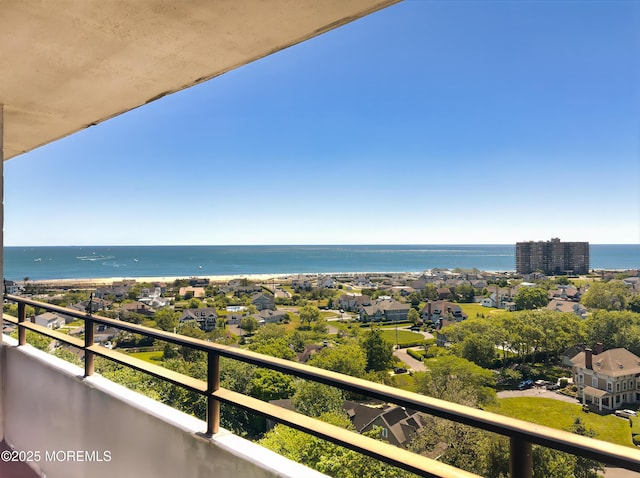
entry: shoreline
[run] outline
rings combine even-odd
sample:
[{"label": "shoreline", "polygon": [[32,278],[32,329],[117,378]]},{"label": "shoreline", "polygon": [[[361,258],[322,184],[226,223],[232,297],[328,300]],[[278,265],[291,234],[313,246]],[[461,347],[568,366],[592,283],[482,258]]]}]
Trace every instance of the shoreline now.
[{"label": "shoreline", "polygon": [[[202,279],[208,279],[211,284],[225,284],[233,280],[245,279],[256,282],[264,282],[289,280],[298,276],[353,276],[392,275],[419,276],[431,270],[423,271],[380,271],[358,272],[311,272],[277,273],[232,274],[214,275],[180,276],[157,276],[149,277],[143,276],[87,278],[59,279],[37,279],[25,281],[13,281],[22,284],[31,284],[43,286],[104,286],[119,282],[132,281],[139,283],[171,283],[177,280]],[[637,270],[635,269],[594,269],[592,273],[600,274],[605,272],[612,273],[618,273]],[[515,274],[514,270],[502,271],[487,271],[483,270],[478,273],[498,275],[509,274]]]}]

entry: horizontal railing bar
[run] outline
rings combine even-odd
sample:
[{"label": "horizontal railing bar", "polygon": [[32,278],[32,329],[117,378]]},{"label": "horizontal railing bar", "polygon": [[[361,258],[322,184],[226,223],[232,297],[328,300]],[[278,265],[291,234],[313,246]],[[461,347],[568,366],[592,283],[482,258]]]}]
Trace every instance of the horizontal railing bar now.
[{"label": "horizontal railing bar", "polygon": [[[619,445],[581,436],[565,431],[551,428],[426,396],[421,395],[361,379],[274,357],[262,355],[251,351],[219,344],[95,315],[90,316],[94,322],[111,326],[134,333],[151,337],[178,345],[187,346],[200,351],[217,353],[221,356],[289,374],[389,402],[425,413],[510,437],[517,437],[526,441],[636,471],[640,471],[640,451]],[[41,308],[81,319],[87,319],[87,314],[57,306],[11,295],[5,295],[8,300]],[[104,356],[103,351],[95,353]]]},{"label": "horizontal railing bar", "polygon": [[95,344],[88,349],[96,354],[137,370],[151,375],[205,396],[210,396],[233,406],[241,407],[302,431],[368,455],[412,472],[425,476],[446,478],[478,476],[421,456],[387,443],[381,442],[281,407],[226,389],[221,388],[211,393],[207,391],[207,383],[165,368]]},{"label": "horizontal railing bar", "polygon": [[106,358],[118,363],[169,382],[175,385],[181,386],[190,391],[205,395],[207,392],[207,386],[206,382],[180,373],[158,365],[152,364],[137,358],[96,344],[87,348],[88,350],[99,356]]},{"label": "horizontal railing bar", "polygon": [[479,476],[395,446],[357,433],[281,407],[226,389],[221,389],[213,393],[213,396],[223,402],[255,412],[285,425],[313,435],[362,453],[419,475],[433,477],[477,477]]},{"label": "horizontal railing bar", "polygon": [[[18,326],[49,337],[58,341],[63,342],[74,347],[82,349],[84,346],[84,342],[80,339],[73,337],[61,332],[30,322],[16,323]],[[3,313],[3,320],[5,320],[6,315]]]}]

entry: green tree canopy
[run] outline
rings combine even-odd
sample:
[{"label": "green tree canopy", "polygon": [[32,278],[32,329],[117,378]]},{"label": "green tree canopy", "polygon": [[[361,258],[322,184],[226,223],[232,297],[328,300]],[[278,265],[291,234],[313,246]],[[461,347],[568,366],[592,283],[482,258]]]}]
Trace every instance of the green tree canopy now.
[{"label": "green tree canopy", "polygon": [[548,292],[544,289],[536,287],[521,287],[515,295],[513,299],[517,310],[530,310],[545,307],[549,302]]},{"label": "green tree canopy", "polygon": [[595,309],[614,310],[621,310],[625,309],[632,294],[630,289],[625,283],[620,280],[613,280],[606,282],[602,282],[598,281],[590,283],[589,287],[581,299],[581,303],[586,307]]},{"label": "green tree canopy", "polygon": [[329,370],[360,378],[364,376],[367,364],[366,354],[360,345],[354,342],[347,344],[334,347],[325,347],[312,357],[308,364],[310,365]]},{"label": "green tree canopy", "polygon": [[300,318],[301,323],[304,327],[305,322],[310,329],[312,322],[318,321],[321,317],[320,311],[317,307],[309,305],[306,305],[302,307],[298,311]]},{"label": "green tree canopy", "polygon": [[372,329],[364,334],[362,342],[362,347],[366,354],[367,366],[367,370],[380,371],[389,369],[393,363],[393,344],[385,340],[378,329]]},{"label": "green tree canopy", "polygon": [[296,410],[306,415],[313,417],[318,417],[326,413],[344,414],[343,406],[344,400],[341,390],[315,382],[299,380],[295,384],[296,391],[292,398],[292,403]]}]

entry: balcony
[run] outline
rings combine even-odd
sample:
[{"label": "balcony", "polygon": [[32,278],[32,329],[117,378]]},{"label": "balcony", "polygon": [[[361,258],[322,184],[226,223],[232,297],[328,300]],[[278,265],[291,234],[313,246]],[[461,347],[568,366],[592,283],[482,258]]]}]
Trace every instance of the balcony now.
[{"label": "balcony", "polygon": [[[339,388],[503,435],[510,438],[510,476],[529,478],[532,473],[531,444],[537,444],[640,472],[640,451],[540,426],[300,364],[99,316],[91,315],[7,294],[4,299],[18,303],[18,317],[4,316],[4,320],[18,326],[18,340],[5,337],[2,345],[3,427],[5,440],[38,472],[50,478],[77,476],[233,476],[323,476],[220,428],[220,403],[227,403],[351,449],[421,476],[446,477],[477,476],[431,459],[220,387],[219,382],[219,361],[222,356]],[[207,381],[201,381],[136,359],[93,343],[92,331],[98,323],[205,352],[208,357]],[[207,421],[202,421],[124,388],[94,373],[93,364],[97,355],[151,375],[207,397]],[[86,333],[83,341],[26,321],[25,305],[65,314],[84,321]],[[84,354],[84,370],[25,344],[28,329],[82,350]]]}]

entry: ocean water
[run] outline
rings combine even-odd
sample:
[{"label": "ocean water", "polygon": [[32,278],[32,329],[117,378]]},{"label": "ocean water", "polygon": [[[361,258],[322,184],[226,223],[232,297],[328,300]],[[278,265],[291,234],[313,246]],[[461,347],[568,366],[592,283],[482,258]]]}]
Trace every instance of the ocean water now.
[{"label": "ocean water", "polygon": [[[12,280],[21,280],[27,277],[32,280],[71,279],[123,277],[186,277],[223,275],[364,272],[418,272],[435,268],[457,268],[493,271],[515,271],[515,245],[300,245],[273,246],[261,245],[257,246],[118,246],[4,247],[4,278]],[[640,244],[627,245],[590,245],[591,269],[640,269]]]}]

